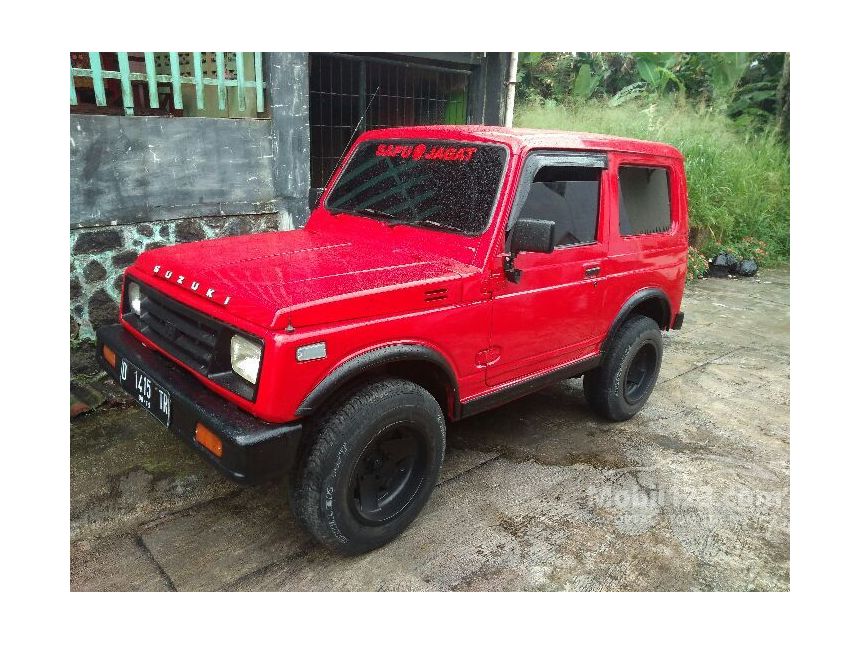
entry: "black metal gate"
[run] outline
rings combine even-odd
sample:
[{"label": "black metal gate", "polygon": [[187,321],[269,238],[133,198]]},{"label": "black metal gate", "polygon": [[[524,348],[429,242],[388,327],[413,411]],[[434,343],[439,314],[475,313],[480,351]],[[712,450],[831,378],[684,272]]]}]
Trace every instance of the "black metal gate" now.
[{"label": "black metal gate", "polygon": [[[357,134],[369,129],[399,126],[441,124],[463,124],[468,122],[470,70],[347,54],[313,54],[309,56],[311,173],[311,185],[317,189],[324,186],[358,126]],[[358,125],[366,111],[366,118]]]}]

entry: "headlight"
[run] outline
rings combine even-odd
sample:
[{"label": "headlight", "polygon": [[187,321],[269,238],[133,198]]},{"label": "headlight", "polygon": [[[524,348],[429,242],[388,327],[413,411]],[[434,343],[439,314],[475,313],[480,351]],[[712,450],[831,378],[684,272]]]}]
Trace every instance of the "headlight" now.
[{"label": "headlight", "polygon": [[141,291],[139,285],[134,282],[127,282],[128,299],[131,310],[138,316],[141,314]]},{"label": "headlight", "polygon": [[231,340],[231,366],[234,372],[241,377],[252,384],[256,384],[259,374],[262,346],[258,343],[239,335],[234,335]]}]

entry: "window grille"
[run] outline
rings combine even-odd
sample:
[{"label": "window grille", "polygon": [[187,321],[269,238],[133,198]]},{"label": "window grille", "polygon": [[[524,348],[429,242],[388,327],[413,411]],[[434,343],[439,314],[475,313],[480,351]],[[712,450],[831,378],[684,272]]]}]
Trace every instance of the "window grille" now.
[{"label": "window grille", "polygon": [[[255,107],[257,115],[266,111],[261,52],[72,52],[71,56],[70,79],[70,106],[78,106],[85,102],[80,95],[92,96],[92,103],[98,108],[110,108],[115,102],[126,115],[143,114],[151,110],[165,110],[163,97],[169,97],[172,109],[207,116],[206,109],[228,112],[228,88],[235,94],[239,116]],[[214,93],[205,91],[210,87],[214,89]]]},{"label": "window grille", "polygon": [[[324,186],[350,142],[351,134],[358,128],[356,135],[366,130],[398,126],[467,123],[470,71],[346,54],[311,54],[309,71],[311,150],[311,184],[318,189]],[[366,110],[366,118],[359,124]]]}]

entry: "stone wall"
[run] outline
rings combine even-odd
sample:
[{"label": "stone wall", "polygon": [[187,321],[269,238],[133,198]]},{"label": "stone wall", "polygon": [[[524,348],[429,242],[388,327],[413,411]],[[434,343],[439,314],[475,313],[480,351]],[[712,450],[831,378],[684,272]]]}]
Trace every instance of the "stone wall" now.
[{"label": "stone wall", "polygon": [[219,216],[70,230],[70,337],[72,353],[71,368],[72,373],[90,374],[98,371],[93,355],[94,328],[117,321],[123,272],[143,251],[173,244],[261,232],[279,230],[279,218],[277,213],[257,215]]}]

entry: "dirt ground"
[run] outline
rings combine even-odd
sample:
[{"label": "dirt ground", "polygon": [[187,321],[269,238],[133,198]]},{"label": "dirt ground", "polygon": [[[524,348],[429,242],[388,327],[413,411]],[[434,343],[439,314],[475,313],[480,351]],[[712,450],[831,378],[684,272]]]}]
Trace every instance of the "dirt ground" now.
[{"label": "dirt ground", "polygon": [[580,380],[565,381],[499,409],[448,426],[448,452],[442,478],[423,513],[399,539],[375,552],[350,559],[332,554],[314,544],[291,517],[282,483],[247,489],[228,482],[143,411],[133,407],[106,407],[74,419],[71,428],[71,590],[789,590],[789,272],[775,269],[752,279],[699,281],[686,288],[684,329],[667,335],[660,381],[644,410],[635,419],[616,425],[597,419],[585,405]]}]

